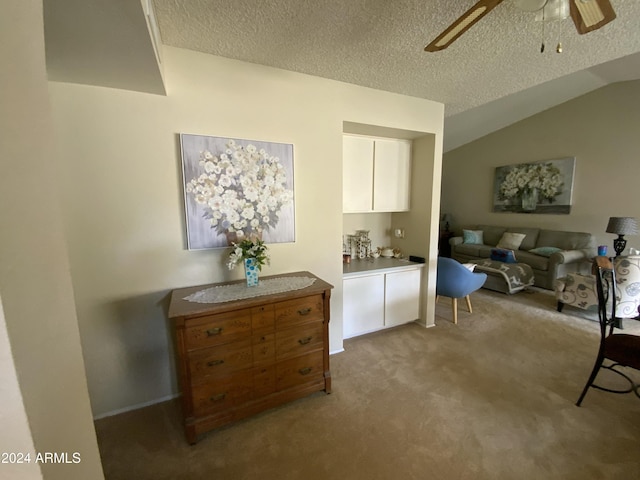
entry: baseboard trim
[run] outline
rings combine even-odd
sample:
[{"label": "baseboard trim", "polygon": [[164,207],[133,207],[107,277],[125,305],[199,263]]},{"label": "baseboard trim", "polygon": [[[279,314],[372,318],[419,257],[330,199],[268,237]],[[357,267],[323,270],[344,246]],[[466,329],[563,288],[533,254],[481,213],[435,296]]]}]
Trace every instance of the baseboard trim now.
[{"label": "baseboard trim", "polygon": [[332,355],[340,353],[345,351],[344,348],[340,348],[340,349],[334,351],[330,351],[329,354],[330,355]]},{"label": "baseboard trim", "polygon": [[181,395],[179,394],[173,394],[150,401],[130,406],[96,415],[93,418],[94,421],[116,415],[139,409],[167,401],[177,398]]}]

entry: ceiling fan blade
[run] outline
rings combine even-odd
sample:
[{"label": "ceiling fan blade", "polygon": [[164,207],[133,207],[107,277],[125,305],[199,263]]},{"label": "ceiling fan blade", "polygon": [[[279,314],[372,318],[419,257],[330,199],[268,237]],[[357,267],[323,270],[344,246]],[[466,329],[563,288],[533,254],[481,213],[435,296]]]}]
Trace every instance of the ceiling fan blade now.
[{"label": "ceiling fan blade", "polygon": [[584,34],[600,28],[617,17],[609,0],[570,0],[570,14],[575,24],[577,30],[580,34]]},{"label": "ceiling fan blade", "polygon": [[494,8],[504,0],[481,0],[474,5],[435,39],[425,47],[424,51],[433,52],[445,49],[466,31]]}]

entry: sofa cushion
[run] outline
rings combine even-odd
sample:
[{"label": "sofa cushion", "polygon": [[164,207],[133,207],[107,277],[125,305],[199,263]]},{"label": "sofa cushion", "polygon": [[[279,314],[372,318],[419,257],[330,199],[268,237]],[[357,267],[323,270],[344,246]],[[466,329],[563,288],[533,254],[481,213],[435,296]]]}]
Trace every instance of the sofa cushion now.
[{"label": "sofa cushion", "polygon": [[519,251],[517,256],[518,262],[527,264],[531,266],[534,270],[543,271],[548,271],[549,265],[549,258],[534,254],[530,252],[524,251]]},{"label": "sofa cushion", "polygon": [[466,244],[483,245],[483,230],[469,230],[463,229],[463,243]]},{"label": "sofa cushion", "polygon": [[518,250],[521,244],[526,236],[526,234],[520,233],[509,232],[505,232],[496,246],[500,249]]},{"label": "sofa cushion", "polygon": [[540,246],[542,247],[537,247],[530,250],[528,251],[531,253],[545,257],[549,257],[554,253],[561,251],[563,251],[561,249],[557,247],[545,246]]},{"label": "sofa cushion", "polygon": [[486,245],[466,244],[462,243],[455,246],[455,251],[456,255],[460,255],[471,258],[488,258],[490,255],[490,251],[491,247]]},{"label": "sofa cushion", "polygon": [[536,246],[538,237],[541,230],[537,228],[517,227],[509,228],[508,227],[507,232],[522,233],[526,235],[520,246],[520,250],[530,250]]},{"label": "sofa cushion", "polygon": [[541,230],[537,242],[536,247],[543,246],[552,246],[560,248],[563,250],[575,250],[595,247],[595,237],[589,233],[546,230]]},{"label": "sofa cushion", "polygon": [[478,225],[477,229],[483,231],[484,241],[485,245],[495,246],[497,245],[504,232],[507,230],[506,227],[502,227],[486,225]]}]

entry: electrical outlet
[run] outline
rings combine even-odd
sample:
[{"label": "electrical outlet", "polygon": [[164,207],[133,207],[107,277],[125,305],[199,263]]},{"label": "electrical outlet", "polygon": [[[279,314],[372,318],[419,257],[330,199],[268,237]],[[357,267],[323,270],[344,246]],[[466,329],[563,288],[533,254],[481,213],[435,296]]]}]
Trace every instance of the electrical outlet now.
[{"label": "electrical outlet", "polygon": [[398,228],[394,230],[394,236],[397,238],[403,238],[405,237],[405,233],[404,229]]}]

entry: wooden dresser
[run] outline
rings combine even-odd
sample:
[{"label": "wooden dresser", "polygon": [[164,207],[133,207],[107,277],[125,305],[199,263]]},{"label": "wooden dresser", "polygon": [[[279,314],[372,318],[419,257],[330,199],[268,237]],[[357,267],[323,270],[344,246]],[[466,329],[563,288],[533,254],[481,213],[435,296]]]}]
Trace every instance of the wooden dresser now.
[{"label": "wooden dresser", "polygon": [[183,299],[187,296],[211,287],[244,283],[240,281],[177,289],[172,292],[169,313],[175,329],[176,357],[181,389],[185,430],[188,443],[195,444],[199,434],[320,390],[330,393],[331,383],[328,348],[328,327],[330,316],[330,297],[332,286],[309,272],[296,272],[260,278],[263,280],[279,277],[307,277],[316,279],[312,285],[298,290],[219,303],[195,303]]}]

